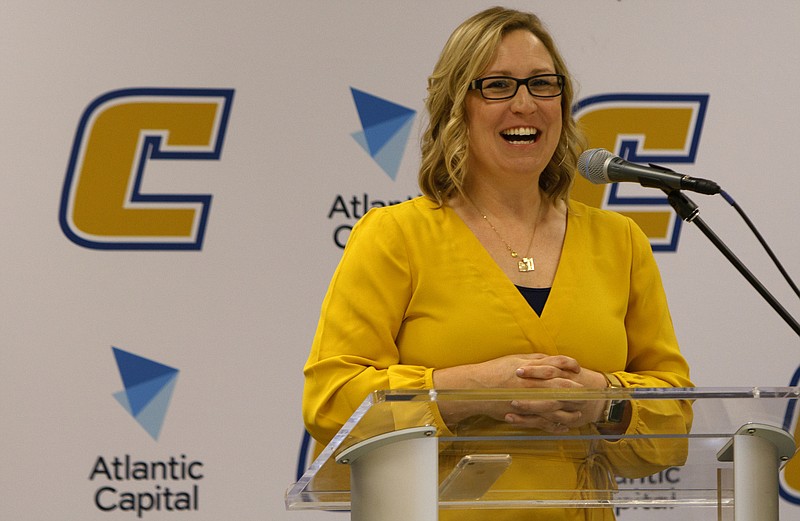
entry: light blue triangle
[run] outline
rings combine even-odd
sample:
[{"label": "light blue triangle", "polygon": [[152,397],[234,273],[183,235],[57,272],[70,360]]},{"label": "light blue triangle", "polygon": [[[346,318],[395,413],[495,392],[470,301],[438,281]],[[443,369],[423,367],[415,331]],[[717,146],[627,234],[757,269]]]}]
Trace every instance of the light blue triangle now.
[{"label": "light blue triangle", "polygon": [[113,394],[114,398],[119,402],[128,413],[134,416],[126,393],[123,389],[123,391],[119,391]]},{"label": "light blue triangle", "polygon": [[396,130],[394,136],[388,141],[383,146],[376,154],[371,154],[364,131],[353,132],[351,135],[354,139],[376,162],[392,180],[396,179],[399,168],[405,149],[413,122],[413,118],[408,118],[403,125]]},{"label": "light blue triangle", "polygon": [[154,440],[157,440],[163,425],[168,407],[176,384],[177,374],[172,376],[169,380],[153,398],[149,403],[135,418],[140,425],[149,433]]},{"label": "light blue triangle", "polygon": [[357,131],[350,134],[360,146],[371,156],[372,156],[369,149],[365,135],[364,131]]},{"label": "light blue triangle", "polygon": [[392,180],[396,179],[403,156],[412,124],[412,119],[408,119],[404,125],[397,131],[392,139],[388,141],[374,158],[379,165],[387,174]]}]

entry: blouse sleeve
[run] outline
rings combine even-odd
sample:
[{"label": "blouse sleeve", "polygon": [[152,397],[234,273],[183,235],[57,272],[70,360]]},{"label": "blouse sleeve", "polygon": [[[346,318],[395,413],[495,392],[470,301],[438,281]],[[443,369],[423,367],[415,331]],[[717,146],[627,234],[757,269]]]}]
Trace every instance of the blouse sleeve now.
[{"label": "blouse sleeve", "polygon": [[[629,306],[625,321],[628,338],[628,354],[625,370],[613,373],[625,387],[653,388],[662,387],[692,387],[688,366],[679,349],[659,272],[648,239],[638,227],[630,222],[633,253]],[[685,439],[660,440],[654,439],[624,439],[618,442],[608,442],[606,450],[617,472],[627,477],[645,476],[669,466],[682,464],[686,458],[688,448]],[[653,434],[657,433],[684,434],[690,431],[692,420],[692,410],[689,401],[673,400],[639,400],[631,402],[631,419],[627,434]]]},{"label": "blouse sleeve", "polygon": [[327,443],[368,395],[375,390],[392,389],[431,389],[433,368],[402,364],[395,341],[411,296],[414,281],[403,232],[394,217],[381,209],[372,209],[354,227],[323,302],[319,321],[309,357],[304,369],[303,415],[307,429],[318,442]]}]

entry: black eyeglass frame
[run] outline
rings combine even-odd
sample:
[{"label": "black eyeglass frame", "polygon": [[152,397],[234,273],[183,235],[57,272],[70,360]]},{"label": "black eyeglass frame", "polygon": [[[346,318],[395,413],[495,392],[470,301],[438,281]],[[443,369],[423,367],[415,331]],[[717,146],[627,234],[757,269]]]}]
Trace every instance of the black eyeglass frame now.
[{"label": "black eyeglass frame", "polygon": [[[565,82],[565,75],[559,74],[551,74],[539,74],[523,79],[506,76],[490,76],[473,80],[469,85],[469,90],[478,90],[483,98],[491,101],[511,99],[515,97],[521,85],[525,85],[531,97],[547,99],[562,96]],[[511,80],[515,82],[516,86],[512,94],[502,97],[487,97],[483,91],[483,83],[488,80],[496,80],[499,79]],[[531,90],[530,81],[539,78],[546,78],[550,78],[555,77],[560,88],[558,94],[546,95],[536,94]]]}]

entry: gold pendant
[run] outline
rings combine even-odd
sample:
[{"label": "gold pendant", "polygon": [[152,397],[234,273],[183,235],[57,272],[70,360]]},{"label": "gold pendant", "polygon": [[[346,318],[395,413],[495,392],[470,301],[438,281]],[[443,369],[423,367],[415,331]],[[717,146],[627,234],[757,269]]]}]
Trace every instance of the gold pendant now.
[{"label": "gold pendant", "polygon": [[531,257],[523,257],[523,259],[518,262],[518,268],[520,272],[534,271],[534,259]]}]

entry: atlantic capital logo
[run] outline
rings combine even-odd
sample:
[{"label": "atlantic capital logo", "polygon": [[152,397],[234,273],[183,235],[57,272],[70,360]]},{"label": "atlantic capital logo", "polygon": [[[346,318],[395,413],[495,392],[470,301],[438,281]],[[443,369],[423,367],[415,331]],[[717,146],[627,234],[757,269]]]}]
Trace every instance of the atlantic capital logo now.
[{"label": "atlantic capital logo", "polygon": [[416,111],[357,89],[351,87],[351,91],[361,123],[362,131],[353,132],[352,136],[392,180],[396,180],[397,175],[415,115]]},{"label": "atlantic capital logo", "polygon": [[115,347],[112,348],[124,387],[124,389],[112,395],[148,433],[154,440],[158,439],[175,386],[179,370]]}]

